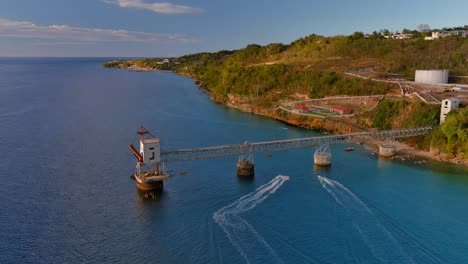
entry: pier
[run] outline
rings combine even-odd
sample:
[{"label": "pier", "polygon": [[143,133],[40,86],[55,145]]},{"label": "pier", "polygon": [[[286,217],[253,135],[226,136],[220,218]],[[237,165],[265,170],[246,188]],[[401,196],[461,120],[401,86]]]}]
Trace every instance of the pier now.
[{"label": "pier", "polygon": [[[433,128],[431,127],[422,127],[418,128],[403,129],[385,130],[369,132],[363,132],[339,135],[320,136],[260,142],[245,142],[241,144],[216,146],[210,147],[164,151],[160,152],[161,162],[177,162],[193,160],[206,159],[229,156],[239,156],[239,160],[237,164],[239,170],[244,172],[249,171],[253,174],[254,167],[253,158],[253,153],[271,152],[284,150],[308,148],[316,148],[314,156],[316,166],[317,165],[327,166],[331,164],[331,154],[329,145],[346,143],[351,141],[356,142],[364,142],[370,139],[377,139],[386,143],[381,146],[382,153],[378,153],[382,156],[387,157],[396,154],[388,149],[395,150],[389,144],[393,139],[411,137],[428,134]],[[242,164],[245,164],[244,168]]]},{"label": "pier", "polygon": [[[315,152],[313,156],[314,164],[318,166],[330,166],[332,163],[332,154],[330,150],[330,145],[335,144],[340,144],[348,142],[363,142],[375,139],[382,142],[379,147],[379,156],[387,158],[391,157],[396,154],[395,139],[400,138],[412,137],[427,134],[434,128],[430,127],[425,127],[364,132],[336,135],[308,137],[291,139],[257,142],[245,142],[241,144],[227,145],[200,148],[184,149],[169,151],[161,151],[160,144],[160,139],[155,137],[147,130],[142,126],[137,133],[140,135],[140,152],[132,145],[128,145],[131,151],[137,160],[137,172],[131,176],[137,181],[137,185],[140,190],[163,190],[163,181],[168,177],[164,170],[164,164],[170,162],[178,162],[230,156],[238,156],[238,160],[236,164],[237,170],[237,175],[243,177],[252,177],[255,172],[254,153],[271,152],[285,150],[308,148],[315,148]],[[152,166],[156,166],[152,169],[143,171],[141,167]]]}]

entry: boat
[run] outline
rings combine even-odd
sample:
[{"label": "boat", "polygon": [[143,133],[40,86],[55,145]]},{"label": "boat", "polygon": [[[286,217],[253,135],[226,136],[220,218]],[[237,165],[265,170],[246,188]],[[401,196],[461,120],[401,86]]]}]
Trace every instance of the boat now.
[{"label": "boat", "polygon": [[162,166],[160,158],[160,143],[159,139],[152,135],[148,130],[141,126],[137,133],[140,138],[140,152],[130,143],[129,148],[136,159],[136,172],[131,176],[136,182],[138,189],[143,191],[156,190],[162,191],[163,187],[163,182],[168,176],[164,170],[164,166]]},{"label": "boat", "polygon": [[347,147],[343,150],[349,152],[354,150],[354,148],[352,147]]}]

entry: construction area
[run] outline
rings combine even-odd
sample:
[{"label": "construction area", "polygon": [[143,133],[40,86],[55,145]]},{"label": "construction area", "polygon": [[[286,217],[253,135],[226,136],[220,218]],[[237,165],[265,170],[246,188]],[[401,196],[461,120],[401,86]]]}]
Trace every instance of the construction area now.
[{"label": "construction area", "polygon": [[440,104],[442,100],[453,97],[459,99],[462,104],[468,105],[468,76],[449,76],[449,70],[415,70],[414,80],[405,79],[403,74],[384,73],[378,72],[371,67],[370,70],[366,71],[358,70],[350,72],[346,72],[347,75],[358,78],[366,79],[379,82],[393,83],[398,85],[400,91],[398,92],[400,95],[410,97],[417,101],[421,101],[425,103],[434,104]]},{"label": "construction area", "polygon": [[[468,80],[468,76],[458,76],[449,78],[449,74],[448,70],[417,70],[415,73],[415,81],[406,80],[403,75],[399,74],[383,73],[377,73],[373,67],[364,71],[358,71],[346,72],[345,74],[354,78],[359,78],[371,80],[377,82],[393,83],[395,88],[385,95],[363,96],[341,96],[327,97],[319,99],[308,99],[306,98],[293,101],[282,102],[278,108],[298,116],[312,117],[322,119],[335,119],[346,123],[350,122],[356,125],[351,117],[373,111],[385,97],[394,98],[405,98],[409,101],[435,105],[440,105],[448,100],[456,100],[460,106],[468,105],[468,84],[464,84],[464,79]],[[457,83],[449,83],[449,79],[460,81]]]},{"label": "construction area", "polygon": [[428,103],[432,102],[438,104],[443,100],[448,98],[452,98],[454,97],[460,100],[464,105],[468,105],[468,86],[464,85],[457,84],[457,85],[454,84],[444,85],[426,84],[418,83],[412,83],[407,85],[410,89],[409,93],[404,95],[411,95],[412,93],[416,93],[425,99]]}]

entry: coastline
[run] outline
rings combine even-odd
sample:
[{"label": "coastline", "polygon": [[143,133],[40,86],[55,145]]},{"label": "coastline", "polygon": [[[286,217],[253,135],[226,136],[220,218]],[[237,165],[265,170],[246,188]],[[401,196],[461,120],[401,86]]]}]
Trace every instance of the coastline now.
[{"label": "coastline", "polygon": [[[290,119],[282,117],[273,109],[261,109],[254,108],[250,105],[237,105],[229,102],[225,103],[215,99],[203,86],[196,82],[195,82],[197,86],[209,95],[211,100],[215,102],[240,111],[249,113],[274,119],[290,125],[306,129],[322,130],[334,134],[357,132],[362,132],[363,130],[351,124],[338,121],[330,120],[318,119],[311,117],[305,122],[301,122],[299,117]],[[398,141],[395,141],[396,155],[389,159],[413,160],[417,158],[429,159],[435,161],[443,162],[468,167],[468,159],[458,156],[445,155],[436,150],[427,151],[415,148],[406,143]],[[372,140],[362,144],[366,147],[376,153],[378,153],[378,149],[381,142],[377,140]],[[178,74],[185,77],[189,77],[193,79],[193,77],[181,74],[176,72]],[[314,119],[312,123],[307,121]]]},{"label": "coastline", "polygon": [[[396,152],[397,154],[391,159],[395,159],[399,158],[404,160],[409,159],[422,158],[464,166],[468,167],[468,159],[465,159],[461,156],[456,156],[443,154],[436,150],[427,151],[415,148],[406,143],[399,141],[395,141]],[[334,121],[327,120],[325,123],[322,119],[317,120],[317,123],[313,122],[312,125],[292,122],[286,118],[282,118],[277,115],[271,115],[255,111],[249,111],[240,107],[227,103],[226,106],[237,109],[241,111],[263,116],[284,122],[290,125],[307,129],[323,130],[330,133],[336,134],[342,133],[357,132],[356,127],[349,124],[340,123],[338,124]],[[378,149],[381,142],[377,140],[372,140],[362,144],[376,153],[378,153]],[[330,125],[329,123],[334,123],[334,125]],[[360,143],[359,141],[354,143]]]},{"label": "coastline", "polygon": [[[278,108],[264,108],[254,107],[250,104],[243,104],[239,105],[235,103],[235,100],[224,102],[213,97],[211,93],[206,89],[200,81],[196,80],[194,76],[181,72],[167,70],[149,69],[140,68],[139,71],[150,71],[173,72],[184,77],[191,78],[199,89],[207,93],[213,102],[244,112],[278,120],[292,126],[308,129],[322,130],[334,134],[339,134],[366,131],[352,124],[345,122],[341,119],[332,120],[331,118],[326,120],[310,117],[303,121],[300,117],[287,118],[289,117],[280,115],[281,110]],[[424,150],[418,149],[406,143],[398,141],[395,141],[395,145],[397,154],[389,159],[406,159],[413,160],[417,158],[423,158],[468,167],[468,159],[466,159],[462,156],[447,155],[437,150],[426,151]],[[380,142],[377,140],[372,140],[362,144],[366,147],[374,152],[378,152]]]}]

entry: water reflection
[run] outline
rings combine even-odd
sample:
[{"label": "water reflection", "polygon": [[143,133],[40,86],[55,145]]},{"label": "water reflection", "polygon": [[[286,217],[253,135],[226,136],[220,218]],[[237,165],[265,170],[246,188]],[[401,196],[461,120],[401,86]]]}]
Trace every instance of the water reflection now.
[{"label": "water reflection", "polygon": [[253,183],[255,179],[255,175],[247,176],[239,176],[238,174],[237,179],[238,183],[241,184],[249,184]]},{"label": "water reflection", "polygon": [[467,185],[468,185],[468,167],[462,165],[458,165],[447,162],[438,161],[416,156],[411,156],[403,155],[401,156],[397,156],[391,159],[388,159],[377,157],[379,168],[388,168],[394,166],[394,163],[407,167],[415,168],[427,171],[428,174],[437,174],[444,177],[446,179]]},{"label": "water reflection", "polygon": [[140,202],[147,202],[158,201],[162,199],[164,195],[164,191],[162,190],[149,190],[151,191],[145,190],[139,190],[138,188],[137,193],[137,197]]},{"label": "water reflection", "polygon": [[332,161],[332,164],[328,166],[324,166],[316,165],[314,163],[313,168],[315,173],[323,173],[328,171],[331,170],[332,166],[335,167],[341,167],[339,163],[338,166],[334,165]]},{"label": "water reflection", "polygon": [[452,176],[468,176],[468,167],[447,162],[438,161],[416,156],[402,156],[396,156],[392,161],[403,165],[420,168],[426,169],[430,171]]}]

